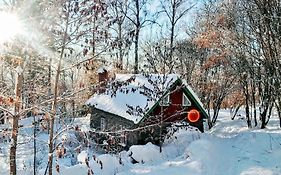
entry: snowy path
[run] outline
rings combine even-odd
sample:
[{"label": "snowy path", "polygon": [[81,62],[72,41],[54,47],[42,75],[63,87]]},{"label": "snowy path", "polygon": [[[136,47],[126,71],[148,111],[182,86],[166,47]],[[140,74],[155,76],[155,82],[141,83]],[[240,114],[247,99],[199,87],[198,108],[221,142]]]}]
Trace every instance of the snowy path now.
[{"label": "snowy path", "polygon": [[[155,158],[152,163],[135,165],[124,171],[119,173],[121,175],[136,175],[140,174],[147,175],[155,175],[159,174],[164,175],[236,175],[281,175],[281,130],[277,127],[278,120],[273,118],[269,129],[264,130],[254,129],[250,130],[248,129],[245,121],[239,119],[232,121],[228,118],[228,113],[222,113],[222,115],[216,126],[212,130],[200,135],[200,139],[190,142],[191,135],[184,132],[178,133],[177,137],[180,141],[172,143],[165,148],[163,154],[167,154],[164,160]],[[178,147],[180,156],[174,157],[173,148]]]},{"label": "snowy path", "polygon": [[[244,132],[232,138],[218,138],[220,137],[206,135],[199,140],[192,142],[187,148],[183,154],[184,156],[177,157],[171,161],[167,161],[165,162],[157,160],[152,163],[155,165],[144,164],[132,166],[130,170],[120,173],[120,175],[130,174],[134,175],[141,174],[151,175],[156,174],[166,175],[170,174],[179,175],[243,175],[274,175],[281,174],[281,139],[280,134],[272,134],[264,133],[262,134],[250,133]],[[191,157],[185,158],[187,154]]]}]

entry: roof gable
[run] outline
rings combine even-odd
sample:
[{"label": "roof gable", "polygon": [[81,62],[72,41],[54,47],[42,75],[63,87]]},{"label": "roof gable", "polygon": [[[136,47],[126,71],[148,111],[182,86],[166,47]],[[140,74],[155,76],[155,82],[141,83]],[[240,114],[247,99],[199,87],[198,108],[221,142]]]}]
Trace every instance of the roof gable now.
[{"label": "roof gable", "polygon": [[204,119],[208,118],[208,116],[207,112],[203,106],[202,102],[200,100],[196,94],[193,90],[189,85],[184,85],[183,90],[183,91],[187,96],[195,105],[202,113],[203,114],[203,118],[206,118]]},{"label": "roof gable", "polygon": [[142,121],[149,116],[154,109],[159,106],[159,104],[162,98],[174,88],[178,85],[182,85],[183,91],[183,92],[196,107],[202,112],[203,116],[204,119],[208,118],[208,116],[207,112],[204,107],[202,103],[197,95],[193,90],[187,83],[186,81],[182,81],[182,79],[178,78],[173,84],[173,85],[169,87],[170,88],[165,91],[162,96],[149,110],[141,120]]}]

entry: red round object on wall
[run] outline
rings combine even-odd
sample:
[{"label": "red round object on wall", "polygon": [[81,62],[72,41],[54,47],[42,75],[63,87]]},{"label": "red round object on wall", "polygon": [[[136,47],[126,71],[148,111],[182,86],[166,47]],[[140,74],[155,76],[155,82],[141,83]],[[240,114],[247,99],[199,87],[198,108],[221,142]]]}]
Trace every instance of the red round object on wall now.
[{"label": "red round object on wall", "polygon": [[194,109],[193,109],[189,111],[187,115],[187,117],[188,121],[193,122],[193,123],[198,121],[200,117],[200,114],[198,110]]}]

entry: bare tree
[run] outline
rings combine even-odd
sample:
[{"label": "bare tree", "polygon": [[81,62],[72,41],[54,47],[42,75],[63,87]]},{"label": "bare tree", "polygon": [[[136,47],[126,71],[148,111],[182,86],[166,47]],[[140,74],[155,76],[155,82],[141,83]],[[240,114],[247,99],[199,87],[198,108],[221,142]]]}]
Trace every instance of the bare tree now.
[{"label": "bare tree", "polygon": [[169,65],[173,65],[173,58],[175,47],[174,49],[176,34],[176,26],[185,15],[192,9],[194,5],[189,5],[190,1],[188,0],[179,0],[163,1],[163,0],[159,2],[161,2],[161,6],[162,10],[167,17],[168,19],[169,33],[170,31],[169,38],[169,47],[168,62]]},{"label": "bare tree", "polygon": [[146,0],[132,0],[128,1],[128,10],[125,14],[124,10],[123,13],[130,22],[132,23],[133,27],[130,32],[130,34],[133,38],[134,48],[134,72],[135,74],[139,73],[139,47],[140,33],[142,28],[153,21],[153,20],[149,18],[153,16],[152,13],[151,15],[147,8],[148,1]]},{"label": "bare tree", "polygon": [[109,6],[110,16],[112,17],[112,21],[111,22],[113,23],[111,27],[112,31],[111,48],[113,50],[117,50],[116,56],[117,60],[116,67],[120,69],[121,70],[123,69],[124,59],[124,55],[128,55],[129,49],[132,43],[131,38],[129,35],[128,26],[127,28],[128,22],[128,21],[125,14],[127,14],[128,8],[126,1],[118,0],[114,0],[112,1],[111,1]]}]

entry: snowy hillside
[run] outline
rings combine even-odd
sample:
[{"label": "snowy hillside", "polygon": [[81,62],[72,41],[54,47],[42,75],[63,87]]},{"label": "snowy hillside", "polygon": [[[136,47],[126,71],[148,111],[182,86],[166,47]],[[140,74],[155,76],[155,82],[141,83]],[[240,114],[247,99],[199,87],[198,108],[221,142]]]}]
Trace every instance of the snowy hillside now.
[{"label": "snowy hillside", "polygon": [[[67,155],[57,161],[59,168],[59,173],[54,170],[54,174],[67,175],[87,174],[88,170],[97,175],[163,175],[256,175],[276,175],[281,174],[281,166],[280,162],[281,152],[281,131],[278,127],[278,118],[272,118],[269,128],[264,130],[256,129],[247,129],[246,120],[238,118],[232,121],[227,110],[220,113],[219,121],[213,129],[204,133],[182,129],[178,131],[170,138],[165,140],[162,153],[159,152],[159,147],[149,143],[145,145],[137,145],[133,146],[127,151],[123,151],[119,155],[105,154],[98,154],[94,149],[83,147],[80,153],[73,157]],[[20,170],[19,174],[24,175],[32,174],[32,156],[33,158],[32,142],[19,145],[18,160]],[[38,154],[39,164],[39,174],[44,174],[46,166],[47,154],[47,146],[44,146],[48,138],[46,133],[41,133],[38,137],[39,150]],[[7,156],[8,144],[1,144],[0,169],[0,174],[8,174],[8,158]],[[75,134],[69,131],[64,133],[61,137],[71,139],[75,144]],[[24,140],[31,130],[26,128],[21,132],[20,141]],[[80,124],[85,126],[83,130],[87,130],[87,120],[79,120]],[[29,123],[27,121],[21,123]]]}]

